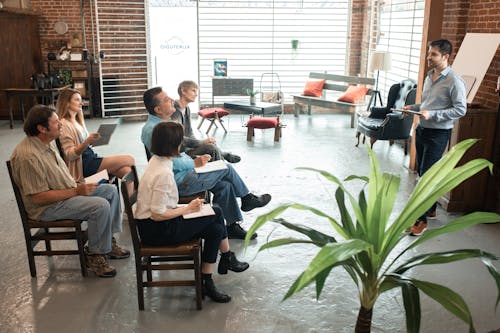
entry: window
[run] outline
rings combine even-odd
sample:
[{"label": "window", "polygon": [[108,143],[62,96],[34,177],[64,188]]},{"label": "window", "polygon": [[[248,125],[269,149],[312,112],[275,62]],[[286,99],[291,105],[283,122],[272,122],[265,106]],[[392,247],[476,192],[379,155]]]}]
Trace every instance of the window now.
[{"label": "window", "polygon": [[425,5],[424,0],[374,0],[373,3],[372,35],[373,37],[372,50],[389,51],[392,57],[392,70],[388,72],[380,72],[379,83],[379,90],[386,96],[391,85],[404,79],[409,78],[417,81],[418,77],[424,14],[424,9]]},{"label": "window", "polygon": [[[228,78],[254,78],[254,90],[274,91],[280,89],[286,94],[301,93],[309,72],[314,71],[344,74],[346,68],[349,4],[348,0],[335,1],[293,0],[270,1],[264,0],[245,1],[199,0],[199,42],[200,98],[201,104],[210,104],[212,99],[212,77],[214,73],[214,59],[227,59]],[[271,78],[276,76],[265,76],[272,81],[266,80],[260,87],[261,77],[263,73],[278,73],[280,82]],[[228,98],[218,96],[214,102],[219,103]]]}]

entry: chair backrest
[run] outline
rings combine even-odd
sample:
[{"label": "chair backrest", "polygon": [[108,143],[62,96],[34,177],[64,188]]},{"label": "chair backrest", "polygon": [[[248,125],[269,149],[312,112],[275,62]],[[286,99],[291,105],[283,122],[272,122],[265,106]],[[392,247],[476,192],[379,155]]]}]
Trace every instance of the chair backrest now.
[{"label": "chair backrest", "polygon": [[6,163],[9,175],[12,185],[19,211],[23,225],[23,229],[27,232],[29,233],[28,221],[28,217],[19,187],[17,185],[14,180],[10,161],[6,161]]},{"label": "chair backrest", "polygon": [[122,194],[125,210],[128,218],[128,222],[133,243],[135,252],[139,251],[141,242],[137,229],[136,221],[134,217],[132,207],[137,201],[139,181],[135,165],[131,165],[131,170],[122,180],[121,184]]},{"label": "chair backrest", "polygon": [[[395,108],[400,109],[404,106],[410,104],[414,104],[414,99],[412,103],[407,103],[407,99],[408,95],[413,88],[414,90],[417,86],[415,81],[410,79],[407,79],[402,81],[398,84],[399,86],[398,93],[393,103],[391,103],[391,107]],[[390,105],[388,100],[388,106]]]},{"label": "chair backrest", "polygon": [[152,156],[152,155],[148,148],[144,145],[146,155],[147,159],[148,162],[151,158]]}]

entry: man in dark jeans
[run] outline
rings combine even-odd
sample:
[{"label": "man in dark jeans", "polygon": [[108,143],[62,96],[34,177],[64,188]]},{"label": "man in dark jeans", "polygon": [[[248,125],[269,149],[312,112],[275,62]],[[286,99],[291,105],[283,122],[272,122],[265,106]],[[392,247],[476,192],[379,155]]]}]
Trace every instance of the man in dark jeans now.
[{"label": "man in dark jeans", "polygon": [[[420,111],[420,121],[416,131],[417,172],[420,177],[442,157],[450,137],[454,122],[466,114],[466,90],[464,81],[449,65],[449,58],[452,52],[452,44],[447,40],[437,40],[429,43],[427,61],[430,69],[424,82],[421,104],[406,106],[405,109]],[[427,219],[436,217],[436,202],[432,207],[412,225],[410,235],[417,236],[421,235],[427,228]]]}]

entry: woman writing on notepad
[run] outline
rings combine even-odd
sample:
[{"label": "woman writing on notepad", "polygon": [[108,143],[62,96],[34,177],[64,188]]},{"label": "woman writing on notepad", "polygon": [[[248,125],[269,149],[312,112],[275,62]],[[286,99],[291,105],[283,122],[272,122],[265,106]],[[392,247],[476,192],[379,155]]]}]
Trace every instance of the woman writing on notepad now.
[{"label": "woman writing on notepad", "polygon": [[249,267],[248,263],[238,261],[234,253],[229,250],[229,243],[222,210],[218,207],[213,207],[212,215],[190,218],[182,217],[192,213],[199,212],[203,203],[202,199],[194,199],[187,206],[177,207],[179,196],[173,172],[173,158],[180,155],[179,151],[184,135],[182,125],[172,122],[162,122],[155,126],[152,134],[151,147],[152,156],[139,183],[135,217],[138,221],[138,227],[142,242],[150,246],[173,245],[197,238],[204,238],[204,245],[202,255],[202,277],[204,294],[216,302],[225,303],[230,301],[231,297],[217,290],[211,275],[220,249],[221,255],[218,267],[219,274],[226,274],[228,270],[239,272],[245,271]]},{"label": "woman writing on notepad", "polygon": [[100,137],[98,133],[88,133],[85,125],[82,108],[83,105],[81,96],[78,90],[69,88],[63,90],[58,97],[57,104],[57,112],[62,124],[61,134],[59,138],[60,143],[60,147],[63,153],[65,161],[72,175],[77,182],[82,182],[84,178],[103,170],[107,168],[108,173],[116,176],[120,178],[130,172],[130,166],[135,164],[134,158],[130,155],[114,155],[106,157],[99,157],[93,150],[91,145]]}]

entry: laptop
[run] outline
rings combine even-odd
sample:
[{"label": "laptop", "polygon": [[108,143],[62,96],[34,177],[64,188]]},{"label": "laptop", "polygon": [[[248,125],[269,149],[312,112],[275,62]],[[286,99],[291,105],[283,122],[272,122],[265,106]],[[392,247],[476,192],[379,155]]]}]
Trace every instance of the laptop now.
[{"label": "laptop", "polygon": [[117,125],[118,124],[101,124],[99,127],[97,132],[100,134],[100,138],[93,143],[92,146],[95,146],[94,147],[108,144],[112,134],[115,129]]}]

